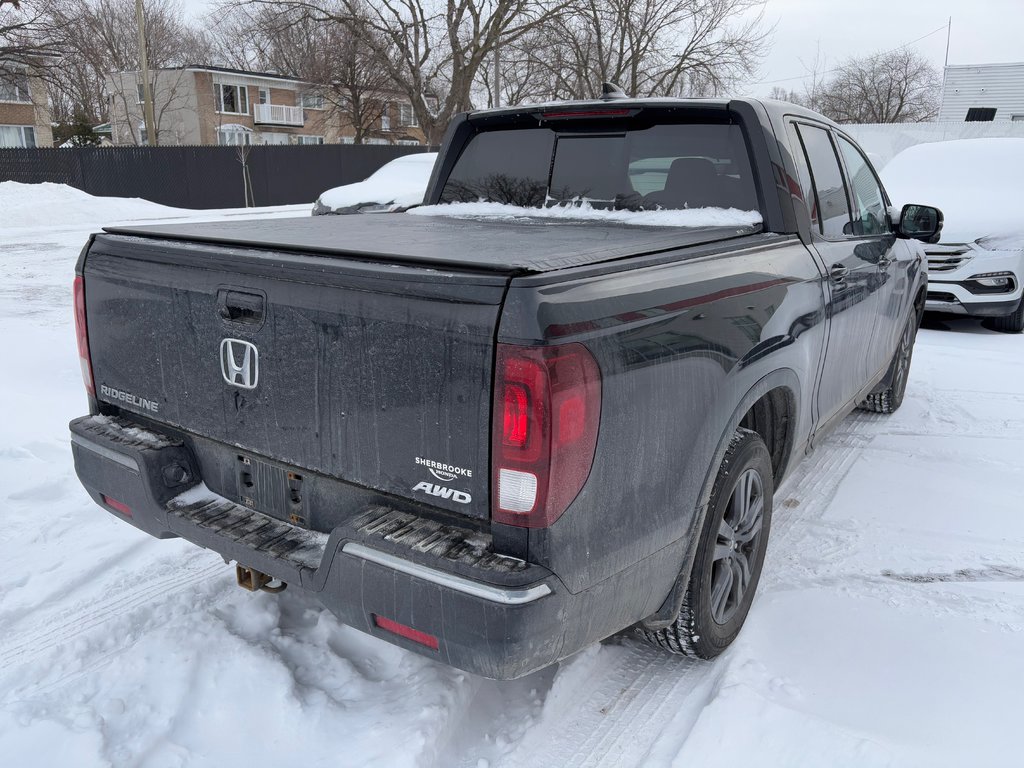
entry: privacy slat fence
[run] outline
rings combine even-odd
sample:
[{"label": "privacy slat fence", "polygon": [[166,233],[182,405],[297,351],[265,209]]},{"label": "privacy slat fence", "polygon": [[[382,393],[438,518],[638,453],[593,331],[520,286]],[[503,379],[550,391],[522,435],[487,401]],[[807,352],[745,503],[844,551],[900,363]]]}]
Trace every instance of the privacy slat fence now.
[{"label": "privacy slat fence", "polygon": [[[238,148],[219,146],[188,146],[180,147],[103,147],[0,149],[0,181],[64,183],[97,196],[137,197],[170,206],[201,209],[245,206],[246,202],[242,166]],[[250,147],[246,158],[255,206],[311,203],[326,189],[364,179],[388,161],[410,153],[427,151],[427,147],[371,145],[262,145]]]}]

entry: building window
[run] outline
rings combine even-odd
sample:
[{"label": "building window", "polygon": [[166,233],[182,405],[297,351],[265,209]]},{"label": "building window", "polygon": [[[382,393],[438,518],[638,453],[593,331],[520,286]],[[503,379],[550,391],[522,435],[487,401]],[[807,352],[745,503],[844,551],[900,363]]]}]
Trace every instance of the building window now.
[{"label": "building window", "polygon": [[268,88],[260,87],[258,90],[258,104],[263,105],[270,104],[270,92]]},{"label": "building window", "polygon": [[139,137],[139,144],[144,145],[148,144],[148,134],[146,128],[145,122],[141,122],[138,127]]},{"label": "building window", "polygon": [[398,103],[398,122],[400,126],[407,127],[418,127],[418,122],[412,105],[407,103]]},{"label": "building window", "polygon": [[1014,122],[1024,122],[1024,114],[1013,114],[1011,117],[1011,121]]},{"label": "building window", "polygon": [[248,91],[246,86],[224,84],[218,83],[215,87],[216,107],[218,112],[237,114],[249,114]]},{"label": "building window", "polygon": [[996,108],[985,108],[974,107],[969,108],[965,120],[967,122],[988,122],[994,120],[997,110]]},{"label": "building window", "polygon": [[32,126],[10,126],[0,125],[0,148],[34,148],[36,145],[35,130]]},{"label": "building window", "polygon": [[26,103],[31,103],[31,99],[29,89],[28,78],[26,74],[21,72],[0,71],[0,101]]},{"label": "building window", "polygon": [[252,131],[244,126],[238,125],[226,125],[218,128],[217,133],[217,145],[235,146],[248,145],[252,143]]},{"label": "building window", "polygon": [[[137,103],[141,104],[144,103],[144,88],[142,83],[137,83]],[[150,87],[151,93],[155,99],[156,90],[155,88],[155,84],[151,82]]]},{"label": "building window", "polygon": [[325,102],[323,95],[315,93],[304,93],[301,97],[301,106],[308,109],[323,109]]},{"label": "building window", "polygon": [[381,116],[381,131],[387,132],[391,130],[391,125],[390,116],[386,113]]},{"label": "building window", "polygon": [[301,145],[320,145],[324,144],[324,136],[306,135],[297,135],[295,138],[295,143]]}]

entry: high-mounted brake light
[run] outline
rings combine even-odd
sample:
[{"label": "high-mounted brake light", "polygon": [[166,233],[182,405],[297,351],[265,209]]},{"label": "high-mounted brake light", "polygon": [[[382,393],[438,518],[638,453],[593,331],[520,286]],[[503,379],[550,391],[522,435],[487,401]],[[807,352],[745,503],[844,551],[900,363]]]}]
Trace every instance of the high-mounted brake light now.
[{"label": "high-mounted brake light", "polygon": [[601,405],[601,377],[597,363],[585,345],[573,343],[552,347],[525,347],[499,343],[497,355],[494,432],[492,440],[492,518],[495,522],[533,528],[550,526],[566,510],[581,490],[590,472],[595,453]]},{"label": "high-mounted brake light", "polygon": [[75,276],[73,290],[74,320],[82,375],[85,387],[90,396],[95,396],[95,388],[91,365],[86,319],[85,295],[84,280],[82,276]]},{"label": "high-mounted brake light", "polygon": [[583,118],[608,117],[626,117],[636,112],[636,110],[618,108],[620,109],[569,110],[571,111],[547,112],[540,113],[543,119],[560,119]]}]

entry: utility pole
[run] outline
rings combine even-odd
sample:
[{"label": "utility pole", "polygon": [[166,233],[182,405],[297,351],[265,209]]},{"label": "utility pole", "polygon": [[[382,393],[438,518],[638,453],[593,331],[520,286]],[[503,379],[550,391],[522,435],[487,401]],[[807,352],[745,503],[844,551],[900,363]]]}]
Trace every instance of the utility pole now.
[{"label": "utility pole", "polygon": [[500,91],[501,87],[500,66],[500,43],[495,43],[494,50],[494,67],[493,78],[494,82],[493,89],[494,93],[493,98],[493,107],[501,107],[501,96]]},{"label": "utility pole", "polygon": [[151,146],[157,146],[156,126],[155,122],[152,87],[148,63],[147,46],[145,32],[145,20],[142,0],[135,0],[136,19],[138,28],[140,64],[143,82],[144,119],[147,136],[147,143]]},{"label": "utility pole", "polygon": [[950,42],[952,17],[950,16],[948,20],[947,29],[947,41],[946,45],[944,67],[948,65],[948,61]]}]

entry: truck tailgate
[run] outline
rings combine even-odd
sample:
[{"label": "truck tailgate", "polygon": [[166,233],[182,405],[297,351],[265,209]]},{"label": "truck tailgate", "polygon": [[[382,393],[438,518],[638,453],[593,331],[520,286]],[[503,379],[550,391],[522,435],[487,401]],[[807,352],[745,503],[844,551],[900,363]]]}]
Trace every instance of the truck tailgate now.
[{"label": "truck tailgate", "polygon": [[241,451],[373,489],[480,518],[488,516],[490,400],[495,330],[507,276],[295,254],[112,234],[96,235],[84,263],[87,312],[97,398],[122,410],[233,446],[225,454]]}]

